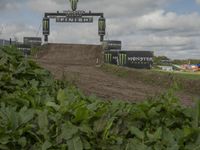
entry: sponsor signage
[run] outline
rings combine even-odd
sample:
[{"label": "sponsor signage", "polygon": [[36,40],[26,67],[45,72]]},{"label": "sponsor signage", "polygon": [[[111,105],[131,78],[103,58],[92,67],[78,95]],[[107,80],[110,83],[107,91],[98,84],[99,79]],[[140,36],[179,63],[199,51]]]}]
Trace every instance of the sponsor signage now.
[{"label": "sponsor signage", "polygon": [[119,65],[123,65],[122,66],[127,64],[127,54],[121,53],[119,55]]},{"label": "sponsor signage", "polygon": [[110,53],[106,53],[105,56],[105,62],[107,63],[111,63],[112,59],[112,54]]},{"label": "sponsor signage", "polygon": [[136,62],[134,61],[139,62],[149,62],[153,61],[153,58],[151,57],[128,57],[128,61],[132,61]]},{"label": "sponsor signage", "polygon": [[153,56],[154,56],[153,52],[149,51],[121,51],[119,55],[120,65],[134,68],[141,68],[141,69],[145,68],[147,69],[151,68],[151,67],[153,63]]},{"label": "sponsor signage", "polygon": [[49,35],[50,33],[50,19],[45,17],[44,19],[43,17],[43,34],[45,35]]},{"label": "sponsor signage", "polygon": [[109,63],[117,65],[118,63],[118,52],[117,51],[113,51],[111,52],[106,52],[105,55],[105,63]]},{"label": "sponsor signage", "polygon": [[67,14],[65,15],[67,16],[71,16],[76,17],[80,16],[79,17],[86,13],[85,11],[64,11],[63,13]]},{"label": "sponsor signage", "polygon": [[56,22],[61,22],[76,23],[92,23],[93,21],[93,17],[56,17]]},{"label": "sponsor signage", "polygon": [[129,67],[134,68],[146,69],[150,69],[153,63],[153,56],[154,56],[153,52],[149,51],[110,51],[105,53],[105,63],[117,64],[117,65]]},{"label": "sponsor signage", "polygon": [[40,37],[24,37],[24,44],[27,45],[39,45],[37,46],[41,45],[42,41],[42,38]]},{"label": "sponsor signage", "polygon": [[122,42],[120,41],[106,40],[108,41],[103,41],[102,46],[103,44],[103,49],[106,50],[121,50],[122,44]]}]

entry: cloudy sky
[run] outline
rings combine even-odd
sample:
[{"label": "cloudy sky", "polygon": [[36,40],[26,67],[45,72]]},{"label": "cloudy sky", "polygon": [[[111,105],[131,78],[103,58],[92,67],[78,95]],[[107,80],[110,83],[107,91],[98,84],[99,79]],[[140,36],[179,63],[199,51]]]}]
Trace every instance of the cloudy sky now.
[{"label": "cloudy sky", "polygon": [[[79,0],[78,9],[95,12],[104,12],[107,22],[107,32],[106,39],[113,40],[121,40],[123,43],[123,49],[128,50],[148,50],[155,51],[155,55],[165,55],[171,58],[185,59],[186,58],[200,58],[200,0]],[[0,39],[5,38],[3,39],[15,38],[22,42],[23,36],[42,36],[41,23],[44,13],[45,12],[53,12],[66,10],[70,8],[68,0],[0,0]],[[72,43],[99,44],[99,37],[97,31],[97,22],[98,18],[96,18],[93,24],[75,24],[55,23],[54,19],[51,22],[51,33],[49,37],[49,42]]]}]

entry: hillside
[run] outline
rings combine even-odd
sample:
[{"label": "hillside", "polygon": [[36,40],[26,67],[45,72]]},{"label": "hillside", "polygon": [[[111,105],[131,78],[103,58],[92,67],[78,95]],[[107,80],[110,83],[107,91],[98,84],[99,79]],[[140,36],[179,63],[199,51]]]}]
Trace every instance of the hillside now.
[{"label": "hillside", "polygon": [[[41,65],[49,70],[53,73],[55,77],[59,79],[64,78],[69,81],[75,83],[85,94],[90,95],[95,95],[104,99],[119,99],[131,101],[135,102],[137,101],[141,101],[149,97],[153,97],[160,94],[168,89],[171,85],[167,87],[160,84],[153,84],[145,82],[141,79],[135,78],[134,75],[134,70],[131,74],[134,76],[124,77],[119,76],[114,73],[109,73],[109,71],[102,70],[102,68],[97,67],[97,59],[100,65],[103,61],[103,51],[100,46],[96,45],[85,45],[63,44],[50,44],[45,46],[42,51],[38,55],[37,60]],[[191,104],[194,97],[196,97],[196,94],[192,94],[185,92],[180,92],[176,93],[182,100],[184,104]],[[141,76],[144,73],[140,72]],[[151,77],[146,78],[149,80]],[[112,71],[112,68],[109,69]]]}]

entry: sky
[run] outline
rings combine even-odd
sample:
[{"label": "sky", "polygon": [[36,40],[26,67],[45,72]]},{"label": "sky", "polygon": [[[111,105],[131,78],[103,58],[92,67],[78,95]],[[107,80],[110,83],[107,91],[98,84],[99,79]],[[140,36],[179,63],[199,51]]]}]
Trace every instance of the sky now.
[{"label": "sky", "polygon": [[[106,18],[107,26],[105,40],[121,40],[123,50],[145,50],[154,51],[156,55],[163,55],[173,59],[187,59],[191,58],[196,59],[200,59],[200,0],[79,0],[78,5],[78,10],[82,10],[96,12],[103,12]],[[69,0],[0,0],[0,39],[8,39],[10,38],[22,41],[23,37],[32,36],[30,37],[39,36],[43,37],[41,26],[44,12],[54,12],[66,10],[71,10]],[[58,23],[51,19],[51,32],[49,38],[49,42],[54,43],[70,43],[93,44],[100,44],[97,25],[98,18],[94,18],[94,24],[80,24]]]}]

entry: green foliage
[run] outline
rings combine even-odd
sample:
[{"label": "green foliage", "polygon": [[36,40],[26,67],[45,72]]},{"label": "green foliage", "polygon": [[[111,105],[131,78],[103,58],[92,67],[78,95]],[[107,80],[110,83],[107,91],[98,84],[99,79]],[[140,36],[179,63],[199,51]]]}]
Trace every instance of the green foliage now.
[{"label": "green foliage", "polygon": [[154,56],[153,61],[155,66],[156,65],[166,65],[171,66],[171,60],[165,56]]},{"label": "green foliage", "polygon": [[200,60],[198,59],[184,59],[186,60],[182,59],[179,59],[171,60],[165,56],[154,56],[153,61],[154,59],[154,64],[157,65],[168,65],[175,64],[179,65],[188,64],[200,64]]},{"label": "green foliage", "polygon": [[32,61],[24,59],[20,52],[13,48],[1,48],[0,51],[0,149],[4,150],[17,149],[38,150],[36,149],[48,150],[88,150],[92,149],[113,150],[189,150],[199,150],[200,146],[200,104],[199,100],[195,108],[190,108],[181,106],[176,98],[170,93],[161,96],[151,100],[135,104],[119,101],[107,102],[96,99],[98,98],[84,96],[79,90],[60,81],[53,80],[51,74],[41,68]]},{"label": "green foliage", "polygon": [[43,48],[40,46],[34,46],[36,47],[31,47],[31,55],[34,56]]},{"label": "green foliage", "polygon": [[172,63],[180,65],[187,64],[200,64],[200,60],[198,59],[193,59],[183,60],[179,60],[177,59],[172,61],[174,62]]}]

